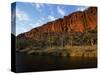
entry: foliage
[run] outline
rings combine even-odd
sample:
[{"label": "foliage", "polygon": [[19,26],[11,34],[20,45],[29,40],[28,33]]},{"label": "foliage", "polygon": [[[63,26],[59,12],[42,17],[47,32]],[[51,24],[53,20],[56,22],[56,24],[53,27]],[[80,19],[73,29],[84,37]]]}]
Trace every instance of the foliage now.
[{"label": "foliage", "polygon": [[16,41],[16,45],[17,49],[20,49],[18,50],[28,48],[34,49],[38,48],[39,49],[48,47],[52,48],[54,46],[55,47],[59,46],[58,47],[60,46],[63,47],[67,45],[71,45],[69,46],[76,45],[92,45],[97,44],[97,31],[95,30],[91,30],[93,31],[82,32],[84,33],[78,32],[74,32],[70,33],[66,32],[62,33],[47,33],[50,35],[44,34],[42,34],[42,37],[38,39],[39,38],[33,39],[25,39],[17,38]]}]

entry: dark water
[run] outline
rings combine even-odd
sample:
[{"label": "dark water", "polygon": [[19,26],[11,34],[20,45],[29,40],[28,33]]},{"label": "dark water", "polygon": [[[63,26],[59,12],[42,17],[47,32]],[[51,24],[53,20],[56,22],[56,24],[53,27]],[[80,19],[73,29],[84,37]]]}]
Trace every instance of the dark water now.
[{"label": "dark water", "polygon": [[89,68],[96,68],[97,66],[97,62],[96,58],[71,58],[63,57],[49,56],[43,56],[31,55],[27,55],[23,53],[16,53],[16,72],[26,72],[37,71],[41,71],[56,70],[61,70],[74,69]]}]

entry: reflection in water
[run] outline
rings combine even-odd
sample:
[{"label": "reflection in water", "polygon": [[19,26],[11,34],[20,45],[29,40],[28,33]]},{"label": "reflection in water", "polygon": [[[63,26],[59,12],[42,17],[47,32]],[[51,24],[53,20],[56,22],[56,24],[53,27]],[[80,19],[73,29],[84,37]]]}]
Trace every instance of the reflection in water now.
[{"label": "reflection in water", "polygon": [[41,56],[37,55],[39,56],[35,55],[27,55],[23,53],[17,53],[16,51],[16,71],[19,72],[25,72],[38,71],[42,71],[53,70],[57,70],[70,69],[74,69],[89,68],[93,68],[97,67],[97,62],[96,58],[71,58],[63,57],[49,56]]}]

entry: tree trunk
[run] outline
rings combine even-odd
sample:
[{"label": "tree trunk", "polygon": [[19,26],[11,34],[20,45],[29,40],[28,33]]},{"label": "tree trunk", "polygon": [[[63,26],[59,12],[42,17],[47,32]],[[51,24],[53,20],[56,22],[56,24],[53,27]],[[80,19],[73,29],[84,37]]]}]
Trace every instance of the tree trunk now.
[{"label": "tree trunk", "polygon": [[91,40],[91,46],[95,45],[94,44],[94,40],[92,38]]}]

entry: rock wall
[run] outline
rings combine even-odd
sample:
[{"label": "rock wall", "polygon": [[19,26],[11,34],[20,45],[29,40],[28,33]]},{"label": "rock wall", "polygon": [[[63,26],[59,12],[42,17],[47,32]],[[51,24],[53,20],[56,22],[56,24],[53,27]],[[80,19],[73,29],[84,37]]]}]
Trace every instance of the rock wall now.
[{"label": "rock wall", "polygon": [[60,18],[54,21],[50,22],[47,23],[39,27],[35,28],[34,28],[31,30],[25,33],[23,33],[17,36],[20,38],[22,37],[26,38],[24,37],[29,38],[36,38],[40,36],[40,34],[44,33],[48,33],[55,32],[53,33],[66,32],[83,32],[87,30],[91,30],[96,29],[97,25],[97,8],[95,7],[91,7],[86,10],[82,12],[80,11],[74,12],[67,16],[64,16],[64,18]]}]

